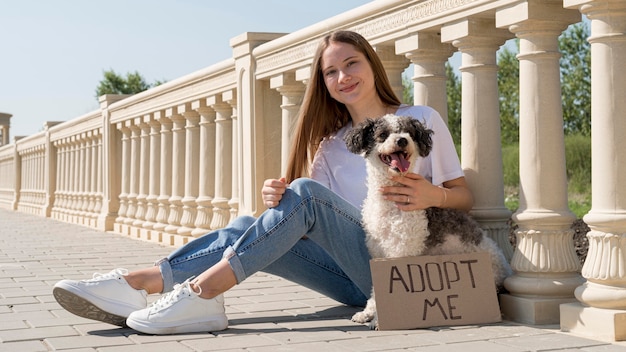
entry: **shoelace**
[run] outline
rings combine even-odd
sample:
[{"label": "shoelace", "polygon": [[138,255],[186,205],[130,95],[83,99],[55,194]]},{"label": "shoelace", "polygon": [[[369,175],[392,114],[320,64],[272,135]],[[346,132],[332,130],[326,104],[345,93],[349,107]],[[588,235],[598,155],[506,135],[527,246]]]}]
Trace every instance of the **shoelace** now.
[{"label": "shoelace", "polygon": [[173,290],[162,297],[158,300],[153,303],[150,307],[152,311],[162,309],[171,306],[174,302],[178,301],[181,296],[191,296],[192,293],[199,296],[202,292],[201,287],[197,286],[200,292],[195,292],[191,287],[191,282],[189,278],[186,281],[180,284],[176,284]]},{"label": "shoelace", "polygon": [[103,280],[111,279],[116,278],[119,276],[125,276],[128,274],[128,270],[120,268],[121,269],[116,269],[108,273],[103,274],[101,273],[94,273],[92,277],[92,279],[84,280],[87,282],[95,282]]}]

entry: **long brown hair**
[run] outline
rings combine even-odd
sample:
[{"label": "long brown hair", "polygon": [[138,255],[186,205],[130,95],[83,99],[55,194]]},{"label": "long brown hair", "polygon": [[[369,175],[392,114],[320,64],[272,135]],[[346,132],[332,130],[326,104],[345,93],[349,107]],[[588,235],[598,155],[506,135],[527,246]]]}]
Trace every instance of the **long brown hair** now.
[{"label": "long brown hair", "polygon": [[321,66],[321,57],[331,42],[345,43],[351,45],[365,56],[371,66],[374,76],[376,90],[384,105],[397,106],[401,103],[395,94],[388,80],[383,64],[373,48],[366,39],[356,32],[342,30],[329,33],[320,43],[315,53],[310,80],[307,86],[292,139],[286,174],[287,183],[303,176],[309,176],[309,167],[322,139],[337,131],[351,121],[351,117],[345,105],[336,101],[331,97],[325,84]]}]

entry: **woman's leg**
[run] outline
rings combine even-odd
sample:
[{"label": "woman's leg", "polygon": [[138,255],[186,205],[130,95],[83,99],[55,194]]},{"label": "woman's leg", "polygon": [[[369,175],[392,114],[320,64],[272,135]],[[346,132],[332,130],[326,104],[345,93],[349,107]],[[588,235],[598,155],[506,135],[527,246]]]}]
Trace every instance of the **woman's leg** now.
[{"label": "woman's leg", "polygon": [[366,297],[371,290],[371,277],[369,267],[369,254],[365,245],[360,211],[317,182],[305,178],[293,182],[278,206],[266,211],[248,228],[234,245],[226,249],[223,260],[210,270],[199,275],[196,282],[203,293],[202,297],[210,298],[219,294],[258,271],[262,270],[288,253],[305,235],[327,253],[322,259],[329,262],[316,266],[314,272],[302,265],[302,259],[292,255],[293,262],[289,262],[287,258],[283,258],[282,263],[289,266],[290,275],[309,282],[309,278],[325,277],[329,274],[325,266],[335,266],[356,285]]}]

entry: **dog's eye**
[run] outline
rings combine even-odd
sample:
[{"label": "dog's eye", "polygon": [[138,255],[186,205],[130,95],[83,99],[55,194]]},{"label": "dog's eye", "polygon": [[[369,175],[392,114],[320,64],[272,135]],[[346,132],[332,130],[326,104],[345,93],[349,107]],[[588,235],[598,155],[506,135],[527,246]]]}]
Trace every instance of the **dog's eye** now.
[{"label": "dog's eye", "polygon": [[389,135],[387,132],[380,132],[378,135],[377,139],[380,141],[383,141],[387,139]]}]

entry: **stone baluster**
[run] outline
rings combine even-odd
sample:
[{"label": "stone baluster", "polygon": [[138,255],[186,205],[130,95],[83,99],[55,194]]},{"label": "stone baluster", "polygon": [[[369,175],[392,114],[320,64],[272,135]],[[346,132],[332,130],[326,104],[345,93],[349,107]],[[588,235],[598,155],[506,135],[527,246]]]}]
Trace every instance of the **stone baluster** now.
[{"label": "stone baluster", "polygon": [[62,168],[56,172],[59,173],[61,181],[60,180],[59,204],[57,217],[58,221],[63,219],[63,215],[66,211],[68,203],[68,185],[69,173],[68,175],[69,166],[68,143],[67,138],[60,141],[60,147],[59,147],[62,151],[62,164],[61,162]]},{"label": "stone baluster", "polygon": [[571,226],[576,217],[568,210],[562,106],[560,84],[558,37],[567,26],[580,20],[580,14],[575,11],[562,9],[562,1],[542,0],[531,0],[518,2],[496,12],[496,26],[507,28],[519,38],[520,112],[520,205],[512,217],[519,227],[516,232],[517,244],[511,263],[515,274],[505,280],[505,287],[511,293],[499,296],[505,318],[521,322],[536,324],[550,324],[559,322],[559,304],[574,301],[574,288],[583,282],[579,272],[580,264],[573,246],[573,232]]},{"label": "stone baluster", "polygon": [[[171,194],[169,200],[170,208],[168,220],[168,225],[164,230],[169,234],[176,234],[181,224],[183,205],[182,200],[184,196],[185,168],[185,127],[186,121],[184,117],[178,113],[178,108],[171,108],[166,111],[166,115],[173,121],[172,134],[172,158],[171,167],[172,171],[171,178],[172,183]],[[171,236],[171,240],[175,240],[175,236]]]},{"label": "stone baluster", "polygon": [[[54,193],[53,197],[50,217],[57,220],[57,215],[59,208],[60,197],[60,193],[62,189],[62,181],[63,159],[63,152],[59,140],[52,143],[54,152],[56,153],[56,171],[55,180]],[[1,176],[5,175],[0,175]]]},{"label": "stone baluster", "polygon": [[[102,146],[103,142],[104,134],[97,132],[96,137],[94,140],[94,148],[93,152],[94,154],[93,159],[95,162],[93,166],[95,171],[93,177],[93,184],[92,188],[94,193],[95,203],[93,211],[94,213],[98,214],[102,211],[103,199],[104,195],[103,178],[104,173],[103,150]],[[97,225],[97,218],[96,223]]]},{"label": "stone baluster", "polygon": [[160,160],[160,189],[157,201],[159,202],[156,223],[153,227],[154,230],[163,233],[168,224],[169,213],[170,205],[169,200],[172,187],[172,128],[173,124],[171,120],[164,115],[164,113],[159,111],[155,113],[155,120],[161,124],[161,128],[160,135],[161,139]]},{"label": "stone baluster", "polygon": [[138,159],[138,179],[137,211],[133,225],[136,237],[147,238],[146,233],[141,231],[146,218],[148,204],[147,203],[149,180],[150,158],[150,121],[152,118],[149,113],[141,118],[139,125],[140,131],[139,152]]},{"label": "stone baluster", "polygon": [[403,99],[403,95],[404,87],[402,83],[402,75],[411,63],[409,59],[402,55],[397,55],[393,46],[376,45],[375,49],[385,69],[387,77],[397,97],[402,101]]},{"label": "stone baluster", "polygon": [[626,128],[626,102],[624,95],[626,86],[626,2],[619,0],[565,0],[565,6],[571,8],[578,8],[590,19],[591,31],[589,41],[591,45],[591,69],[592,85],[591,89],[592,155],[592,209],[583,218],[591,230],[587,235],[589,246],[585,262],[582,268],[582,275],[587,281],[575,289],[575,296],[579,302],[561,305],[561,329],[567,331],[608,340],[626,340],[626,272],[625,268],[626,246],[626,160],[626,139],[622,136]]},{"label": "stone baluster", "polygon": [[87,131],[86,161],[85,168],[87,169],[86,174],[85,186],[86,196],[86,208],[85,210],[88,217],[90,226],[91,226],[91,221],[94,217],[95,199],[96,194],[95,185],[96,180],[95,180],[97,169],[96,148],[97,138],[96,131]]},{"label": "stone baluster", "polygon": [[215,96],[207,99],[207,105],[211,106],[216,112],[216,133],[215,140],[216,144],[215,173],[215,195],[212,201],[213,211],[213,218],[210,226],[212,230],[226,226],[229,220],[230,214],[228,202],[230,198],[232,183],[232,168],[231,164],[232,148],[232,121],[231,117],[232,109],[230,105],[222,101],[221,96]]},{"label": "stone baluster", "polygon": [[302,101],[305,89],[305,85],[296,80],[295,73],[289,72],[275,76],[270,79],[270,88],[275,89],[282,95],[282,102],[281,106],[282,112],[281,133],[280,137],[281,145],[281,172],[281,176],[286,174],[287,164],[290,146],[290,141],[292,133]]},{"label": "stone baluster", "polygon": [[437,110],[446,123],[448,122],[447,113],[447,101],[445,64],[450,57],[454,53],[454,49],[451,44],[442,43],[440,35],[436,33],[426,32],[420,32],[396,41],[395,46],[397,54],[404,54],[411,62],[414,66],[414,74],[412,78],[414,85],[414,105],[427,105]]},{"label": "stone baluster", "polygon": [[128,209],[126,214],[126,218],[124,222],[126,231],[125,234],[132,235],[130,226],[131,227],[136,217],[138,209],[139,182],[140,154],[141,130],[139,126],[140,122],[138,118],[129,121],[129,127],[131,131],[130,143],[129,168],[130,172],[128,181],[129,183],[129,193],[127,197],[128,201]]},{"label": "stone baluster", "polygon": [[86,167],[87,157],[87,133],[84,132],[80,134],[78,144],[79,144],[78,161],[77,169],[78,173],[77,188],[78,186],[78,195],[77,212],[78,210],[79,223],[84,223],[86,215],[87,215],[86,210],[88,206],[88,200],[86,192],[86,185],[87,173],[88,171]]},{"label": "stone baluster", "polygon": [[77,136],[71,136],[70,139],[71,146],[70,147],[70,181],[68,186],[70,198],[69,211],[68,210],[69,216],[66,221],[76,223],[76,217],[78,206],[78,200],[79,196],[77,187],[79,174],[79,170],[80,166],[78,158],[79,152],[79,141]]},{"label": "stone baluster", "polygon": [[200,117],[199,127],[200,129],[200,139],[199,144],[200,148],[199,159],[199,185],[197,202],[197,213],[194,225],[195,229],[190,233],[194,237],[199,237],[209,232],[213,214],[212,209],[213,192],[215,191],[215,175],[216,165],[215,161],[216,155],[216,126],[215,121],[216,115],[214,110],[206,106],[206,100],[202,100],[192,103],[192,107],[199,113]]},{"label": "stone baluster", "polygon": [[199,182],[199,161],[200,157],[199,150],[199,146],[200,132],[199,128],[200,116],[196,111],[190,108],[192,106],[185,106],[186,110],[182,113],[186,120],[185,166],[184,197],[182,200],[183,206],[183,214],[181,220],[181,226],[176,233],[182,236],[191,236],[194,226],[197,210],[197,205],[196,200],[198,196]]},{"label": "stone baluster", "polygon": [[161,122],[154,119],[149,120],[150,130],[150,135],[149,166],[148,195],[146,199],[147,205],[147,209],[145,221],[142,226],[148,232],[147,235],[148,239],[160,241],[159,237],[155,232],[154,237],[151,231],[157,222],[159,189],[160,185],[160,172],[161,158],[160,154],[161,144]]},{"label": "stone baluster", "polygon": [[115,221],[116,225],[114,227],[117,232],[124,233],[121,225],[123,224],[126,218],[128,210],[128,195],[130,191],[129,183],[130,177],[130,139],[131,131],[125,123],[118,123],[117,128],[122,133],[121,146],[121,173],[120,177],[121,187],[121,192],[119,196],[120,206],[118,212],[118,216]]},{"label": "stone baluster", "polygon": [[242,160],[242,153],[240,139],[241,138],[239,125],[240,121],[238,115],[237,103],[235,91],[228,91],[222,94],[222,99],[231,106],[231,127],[232,137],[231,141],[232,145],[231,172],[231,196],[228,202],[229,210],[229,222],[235,219],[238,215],[240,202],[239,195],[242,178],[239,172],[240,161]]},{"label": "stone baluster", "polygon": [[509,240],[509,228],[508,222],[512,213],[504,206],[504,190],[498,90],[496,52],[512,34],[507,30],[496,29],[494,19],[464,19],[443,27],[441,31],[443,41],[451,43],[461,51],[462,109],[462,165],[468,184],[474,195],[474,205],[471,213],[481,226],[500,247],[509,261],[512,257],[513,249]]}]

